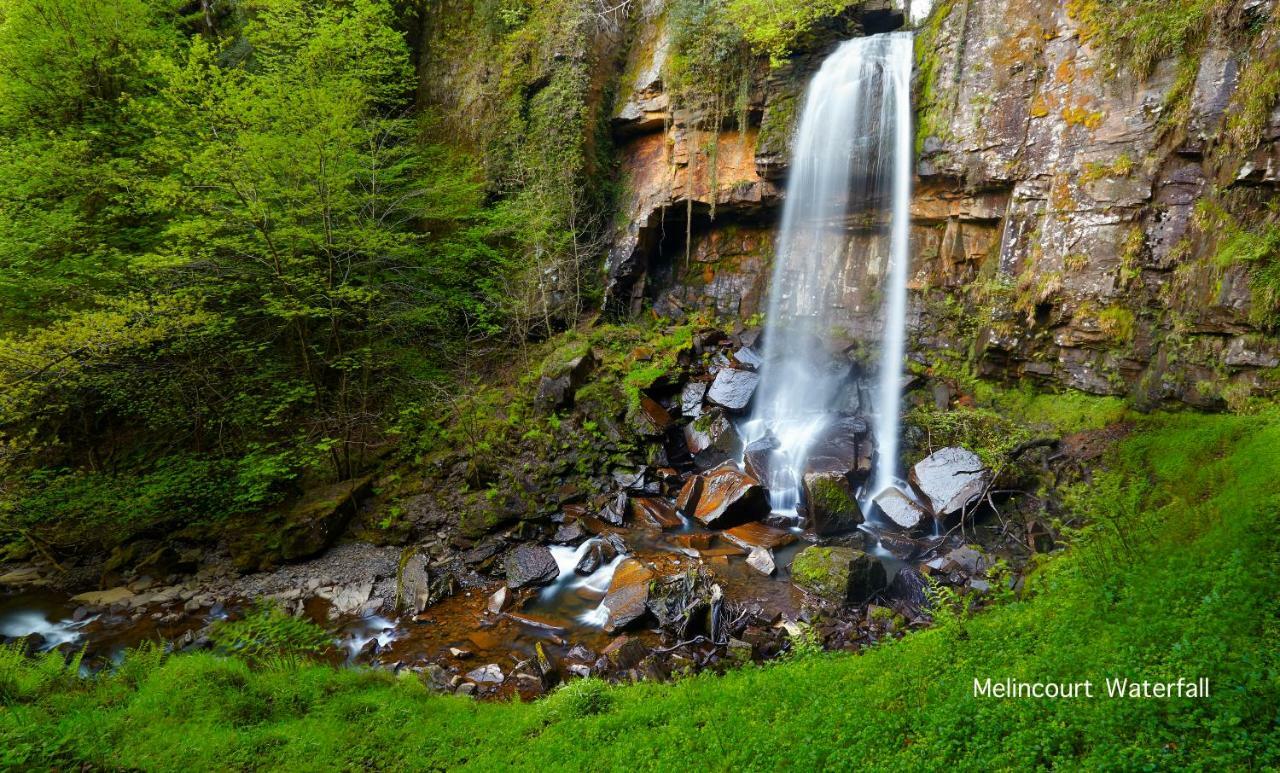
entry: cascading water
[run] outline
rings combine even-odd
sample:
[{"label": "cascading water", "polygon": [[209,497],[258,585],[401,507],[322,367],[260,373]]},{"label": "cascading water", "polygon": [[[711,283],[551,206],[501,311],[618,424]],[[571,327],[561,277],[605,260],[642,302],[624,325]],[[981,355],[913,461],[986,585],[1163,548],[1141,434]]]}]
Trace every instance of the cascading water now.
[{"label": "cascading water", "polygon": [[888,240],[889,265],[883,288],[884,314],[879,383],[874,414],[879,460],[874,491],[892,483],[896,474],[902,360],[904,352],[912,144],[910,102],[913,38],[908,31],[847,40],[825,61],[809,85],[796,138],[769,299],[765,359],[754,415],[748,429],[749,440],[771,434],[776,441],[768,480],[776,512],[795,508],[808,450],[835,411],[848,370],[829,348],[841,309],[849,214],[889,211],[888,228],[876,237]]}]

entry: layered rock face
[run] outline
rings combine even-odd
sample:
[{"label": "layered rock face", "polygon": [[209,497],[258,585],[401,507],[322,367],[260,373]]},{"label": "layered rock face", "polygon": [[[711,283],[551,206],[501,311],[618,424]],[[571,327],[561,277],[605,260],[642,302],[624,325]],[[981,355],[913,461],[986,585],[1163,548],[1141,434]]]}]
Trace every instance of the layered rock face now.
[{"label": "layered rock face", "polygon": [[[1258,132],[1229,144],[1221,139],[1256,87],[1254,74],[1280,50],[1276,0],[1243,0],[1214,18],[1204,43],[1137,74],[1099,44],[1076,4],[1053,0],[954,0],[941,6],[918,40],[917,107],[919,154],[912,214],[912,349],[931,363],[971,358],[984,376],[1029,379],[1099,394],[1127,395],[1147,404],[1179,402],[1207,408],[1280,388],[1280,344],[1270,335],[1246,264],[1214,260],[1225,237],[1204,214],[1206,198],[1220,203],[1238,223],[1260,222],[1280,189],[1280,109],[1272,109]],[[829,48],[818,47],[773,71],[761,63],[741,128],[732,119],[715,126],[698,106],[674,106],[661,81],[668,37],[659,14],[637,26],[612,123],[626,184],[608,266],[610,300],[616,313],[635,313],[646,304],[673,318],[700,308],[745,318],[763,310],[771,266],[772,230],[785,189],[788,141],[804,84]],[[878,325],[880,279],[888,257],[873,252],[875,216],[852,216],[838,302],[843,326],[853,341],[870,340]],[[891,11],[870,2],[825,38],[831,43],[850,30],[879,31],[896,23]]]}]

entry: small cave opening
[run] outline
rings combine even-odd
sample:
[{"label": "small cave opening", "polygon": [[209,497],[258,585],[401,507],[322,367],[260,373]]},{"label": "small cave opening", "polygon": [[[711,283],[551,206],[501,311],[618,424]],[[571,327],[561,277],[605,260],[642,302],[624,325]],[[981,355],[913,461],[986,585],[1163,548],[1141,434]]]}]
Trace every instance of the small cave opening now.
[{"label": "small cave opening", "polygon": [[1048,325],[1052,317],[1054,309],[1052,303],[1043,302],[1035,305],[1034,310],[1034,321],[1036,326],[1041,327]]}]

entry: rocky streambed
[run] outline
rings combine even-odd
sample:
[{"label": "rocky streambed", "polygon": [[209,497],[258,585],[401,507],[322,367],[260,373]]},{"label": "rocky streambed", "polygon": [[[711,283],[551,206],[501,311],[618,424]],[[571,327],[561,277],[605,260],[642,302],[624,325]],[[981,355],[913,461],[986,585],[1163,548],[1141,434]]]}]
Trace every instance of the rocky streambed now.
[{"label": "rocky streambed", "polygon": [[[342,541],[313,558],[249,574],[229,554],[204,555],[198,565],[150,563],[125,572],[114,586],[77,593],[60,590],[78,570],[38,563],[8,566],[0,574],[0,636],[35,650],[87,651],[89,665],[108,663],[126,648],[151,639],[179,651],[212,647],[211,626],[249,614],[264,599],[321,625],[333,634],[329,657],[334,663],[419,672],[435,689],[485,697],[536,696],[564,680],[591,675],[617,680],[658,679],[777,657],[803,636],[831,649],[855,649],[930,623],[931,586],[951,587],[965,603],[981,603],[997,581],[1017,585],[1005,565],[1017,567],[1030,551],[1027,533],[993,517],[993,475],[970,450],[952,447],[921,455],[900,484],[872,497],[867,485],[875,460],[875,441],[857,409],[830,416],[807,456],[795,507],[775,510],[768,488],[773,445],[768,435],[749,444],[743,438],[761,361],[752,344],[758,333],[708,330],[697,335],[695,356],[642,394],[624,422],[645,440],[637,453],[596,476],[586,494],[563,476],[546,483],[570,494],[553,496],[554,511],[473,538],[453,524],[432,519],[408,547]],[[538,386],[546,410],[569,409],[571,396],[591,375],[580,361]],[[850,365],[850,392],[858,392],[857,367]]]}]

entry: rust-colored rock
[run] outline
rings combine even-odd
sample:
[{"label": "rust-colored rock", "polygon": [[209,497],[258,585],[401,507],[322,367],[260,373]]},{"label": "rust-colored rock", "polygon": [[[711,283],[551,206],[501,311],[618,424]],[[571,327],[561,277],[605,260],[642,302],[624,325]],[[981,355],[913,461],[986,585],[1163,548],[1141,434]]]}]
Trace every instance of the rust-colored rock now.
[{"label": "rust-colored rock", "polygon": [[724,537],[748,550],[759,548],[770,550],[790,544],[796,540],[796,536],[790,531],[756,522],[752,522],[732,528],[724,532]]},{"label": "rust-colored rock", "polygon": [[606,632],[614,632],[622,629],[641,617],[646,612],[649,595],[649,583],[655,575],[647,566],[637,559],[627,558],[617,568],[608,591],[602,602],[609,612],[604,628]]},{"label": "rust-colored rock", "polygon": [[660,529],[671,529],[679,527],[684,523],[676,512],[676,506],[667,499],[656,497],[633,497],[630,502],[632,521],[637,524]]},{"label": "rust-colored rock", "polygon": [[731,464],[725,464],[702,475],[702,491],[692,515],[706,525],[718,528],[727,528],[762,518],[770,512],[768,491],[760,482],[740,471]]},{"label": "rust-colored rock", "polygon": [[677,510],[687,515],[692,515],[700,499],[704,483],[702,476],[696,475],[687,480],[682,487],[676,501]]}]

